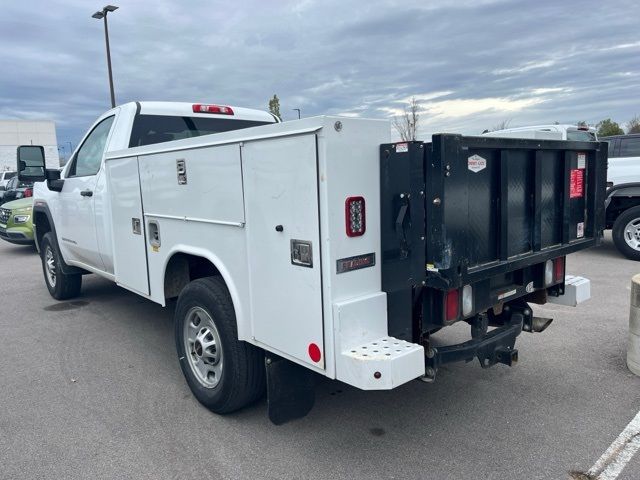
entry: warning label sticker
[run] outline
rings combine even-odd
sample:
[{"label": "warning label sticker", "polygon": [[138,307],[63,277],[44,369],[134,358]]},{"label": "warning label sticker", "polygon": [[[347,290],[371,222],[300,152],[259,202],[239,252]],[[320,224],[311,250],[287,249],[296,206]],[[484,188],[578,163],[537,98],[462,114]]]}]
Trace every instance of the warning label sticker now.
[{"label": "warning label sticker", "polygon": [[468,157],[468,169],[473,172],[476,173],[486,168],[487,164],[486,159],[476,154]]},{"label": "warning label sticker", "polygon": [[408,152],[408,143],[400,143],[396,144],[396,153],[401,153]]},{"label": "warning label sticker", "polygon": [[577,153],[577,167],[578,169],[582,169],[586,168],[586,153],[582,152]]},{"label": "warning label sticker", "polygon": [[572,169],[570,173],[570,198],[579,198],[583,197],[584,193],[584,169]]}]

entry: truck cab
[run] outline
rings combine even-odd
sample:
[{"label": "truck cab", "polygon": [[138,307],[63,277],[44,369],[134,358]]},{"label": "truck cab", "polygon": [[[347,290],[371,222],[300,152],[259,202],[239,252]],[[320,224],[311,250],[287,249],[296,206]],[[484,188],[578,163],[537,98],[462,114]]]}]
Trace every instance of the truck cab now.
[{"label": "truck cab", "polygon": [[[53,191],[44,183],[37,183],[35,189],[36,224],[47,225],[47,228],[55,228],[60,250],[67,264],[113,278],[114,270],[110,207],[107,197],[104,158],[110,152],[135,147],[155,144],[279,122],[276,117],[263,111],[227,106],[170,102],[132,102],[121,105],[106,112],[97,119],[86,133],[61,173],[60,191]],[[44,233],[41,227],[40,232],[36,229],[36,241],[40,241]]]},{"label": "truck cab", "polygon": [[606,137],[601,139],[608,142],[608,153],[609,157],[607,179],[608,183],[606,220],[607,228],[611,228],[614,242],[619,251],[632,260],[640,260],[640,134],[629,134]]}]

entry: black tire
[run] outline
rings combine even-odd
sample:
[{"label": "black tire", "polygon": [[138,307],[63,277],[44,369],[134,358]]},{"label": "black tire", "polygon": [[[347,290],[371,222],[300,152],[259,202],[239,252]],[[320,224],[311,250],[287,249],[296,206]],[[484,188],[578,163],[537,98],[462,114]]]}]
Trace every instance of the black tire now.
[{"label": "black tire", "polygon": [[[52,232],[47,232],[43,237],[41,243],[41,258],[45,283],[51,296],[58,300],[66,300],[78,296],[81,290],[82,278],[82,274],[66,274],[62,272],[61,267],[63,260]],[[48,267],[48,258],[53,258],[53,266],[50,271]],[[51,276],[50,272],[53,271],[53,277]],[[51,257],[47,257],[50,253]]]},{"label": "black tire", "polygon": [[615,221],[612,230],[612,235],[614,243],[618,250],[626,257],[632,260],[640,261],[640,241],[638,244],[638,249],[634,249],[631,245],[628,244],[625,238],[625,228],[630,222],[637,221],[640,227],[640,205],[626,210],[619,215]]},{"label": "black tire", "polygon": [[[265,378],[264,355],[262,350],[246,342],[238,340],[236,319],[232,301],[227,288],[221,277],[208,277],[195,280],[188,284],[179,295],[174,316],[176,346],[181,369],[189,387],[199,402],[215,413],[222,414],[233,412],[253,402],[262,396],[265,390]],[[197,367],[192,366],[196,360],[201,360],[205,356],[198,356],[195,344],[189,350],[185,341],[185,330],[196,328],[200,321],[192,322],[194,312],[203,311],[210,316],[206,321],[213,321],[221,346],[221,372],[203,380],[199,379],[194,371]],[[217,381],[216,385],[204,385],[206,381]],[[204,348],[200,347],[201,354]]]}]

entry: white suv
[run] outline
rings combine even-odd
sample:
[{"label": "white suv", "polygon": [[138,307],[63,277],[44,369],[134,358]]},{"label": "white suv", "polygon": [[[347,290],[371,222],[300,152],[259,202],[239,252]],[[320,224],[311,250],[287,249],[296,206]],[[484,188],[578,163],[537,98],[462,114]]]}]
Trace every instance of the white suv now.
[{"label": "white suv", "polygon": [[5,193],[6,187],[9,181],[12,177],[16,175],[16,171],[0,171],[0,204],[1,204]]},{"label": "white suv", "polygon": [[9,179],[16,175],[16,171],[0,171],[0,187],[6,187],[7,183],[8,183]]}]

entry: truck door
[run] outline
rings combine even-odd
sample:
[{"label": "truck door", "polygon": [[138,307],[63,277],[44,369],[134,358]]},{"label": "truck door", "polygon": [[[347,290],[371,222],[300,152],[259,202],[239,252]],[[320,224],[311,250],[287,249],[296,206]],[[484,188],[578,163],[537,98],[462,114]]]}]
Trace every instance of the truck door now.
[{"label": "truck door", "polygon": [[65,259],[82,263],[100,270],[104,270],[104,266],[98,250],[94,206],[94,193],[108,138],[116,115],[111,115],[98,122],[87,136],[74,157],[65,177],[64,185],[61,194],[59,222],[56,226],[59,244],[63,252]]},{"label": "truck door", "polygon": [[111,210],[113,245],[113,256],[114,272],[117,284],[144,295],[149,295],[150,291],[148,272],[146,244],[146,234],[140,184],[138,157],[126,157],[107,160],[105,164]]},{"label": "truck door", "polygon": [[256,143],[246,142],[242,149],[242,158],[248,246],[252,325],[254,338],[262,344],[312,366],[324,368],[322,296],[317,172],[315,135],[271,139]]}]

